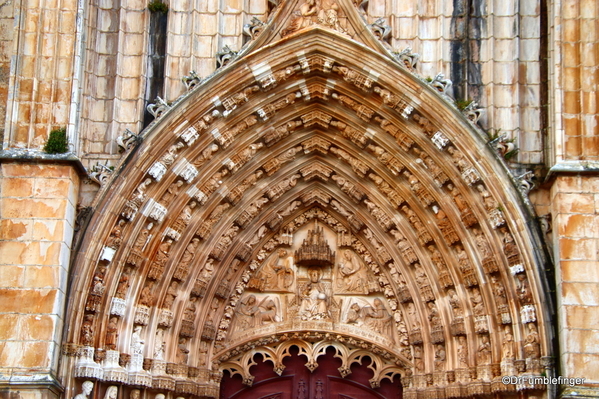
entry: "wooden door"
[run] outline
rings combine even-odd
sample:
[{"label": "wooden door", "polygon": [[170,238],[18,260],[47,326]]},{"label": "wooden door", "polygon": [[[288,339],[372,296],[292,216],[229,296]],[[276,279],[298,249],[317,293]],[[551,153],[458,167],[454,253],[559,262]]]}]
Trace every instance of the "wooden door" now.
[{"label": "wooden door", "polygon": [[318,367],[312,372],[305,366],[306,360],[304,356],[297,356],[297,349],[292,356],[285,358],[284,363],[286,367],[281,376],[274,373],[272,363],[261,361],[259,354],[255,360],[258,364],[250,369],[255,378],[253,384],[250,388],[242,384],[240,376],[231,377],[226,372],[221,383],[220,399],[402,399],[402,392],[398,377],[392,382],[387,380],[381,381],[381,388],[371,389],[368,381],[372,376],[372,371],[367,368],[369,360],[365,360],[362,365],[354,364],[351,369],[352,373],[344,378],[340,376],[338,369],[341,365],[341,360],[334,357],[332,349],[325,355],[318,358]]}]

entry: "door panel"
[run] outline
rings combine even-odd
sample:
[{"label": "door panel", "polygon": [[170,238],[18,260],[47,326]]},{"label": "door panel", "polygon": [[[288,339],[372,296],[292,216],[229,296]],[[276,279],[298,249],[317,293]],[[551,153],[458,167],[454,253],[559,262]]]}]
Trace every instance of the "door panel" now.
[{"label": "door panel", "polygon": [[305,365],[307,359],[303,356],[299,356],[296,350],[284,360],[285,368],[281,376],[275,375],[271,362],[263,362],[258,354],[254,360],[257,364],[249,370],[255,377],[253,386],[249,387],[242,385],[240,376],[230,377],[226,372],[221,383],[221,399],[401,399],[401,386],[397,378],[393,383],[387,380],[381,381],[381,387],[376,389],[370,388],[368,380],[372,377],[372,371],[367,368],[369,360],[365,359],[362,364],[354,364],[351,368],[352,373],[345,378],[341,378],[338,369],[341,365],[341,360],[334,357],[333,350],[318,358],[318,367],[311,373]]}]

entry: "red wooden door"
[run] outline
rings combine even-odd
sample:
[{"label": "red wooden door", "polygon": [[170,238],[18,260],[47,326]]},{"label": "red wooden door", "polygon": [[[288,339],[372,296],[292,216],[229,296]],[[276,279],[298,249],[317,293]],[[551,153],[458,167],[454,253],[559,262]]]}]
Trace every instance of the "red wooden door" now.
[{"label": "red wooden door", "polygon": [[371,389],[368,381],[372,376],[372,371],[367,368],[368,359],[362,365],[354,364],[351,369],[352,373],[344,378],[340,376],[338,369],[341,365],[341,360],[334,357],[332,349],[325,355],[318,358],[318,367],[311,373],[305,365],[307,359],[303,356],[297,356],[297,349],[292,356],[285,358],[284,363],[286,367],[281,376],[274,373],[272,363],[261,361],[259,354],[255,360],[258,364],[250,369],[255,378],[252,387],[248,387],[242,384],[240,376],[231,377],[226,372],[221,383],[220,399],[402,399],[399,377],[392,382],[387,380],[381,381],[381,388]]}]

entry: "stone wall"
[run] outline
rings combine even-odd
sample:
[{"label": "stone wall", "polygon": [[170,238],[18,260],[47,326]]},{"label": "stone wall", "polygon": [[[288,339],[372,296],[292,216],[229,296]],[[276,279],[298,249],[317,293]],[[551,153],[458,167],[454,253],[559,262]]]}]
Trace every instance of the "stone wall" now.
[{"label": "stone wall", "polygon": [[79,179],[73,167],[66,165],[15,163],[2,163],[0,167],[0,377],[0,385],[7,383],[52,383],[57,370],[62,334],[69,262],[79,184]]}]

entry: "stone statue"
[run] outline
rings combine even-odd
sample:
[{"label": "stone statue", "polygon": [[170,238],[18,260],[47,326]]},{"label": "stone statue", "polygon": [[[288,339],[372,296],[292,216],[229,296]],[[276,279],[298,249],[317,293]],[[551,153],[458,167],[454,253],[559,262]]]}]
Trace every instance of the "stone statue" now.
[{"label": "stone statue", "polygon": [[117,399],[118,393],[118,387],[115,385],[111,385],[113,386],[109,386],[106,391],[104,397],[104,399]]},{"label": "stone statue", "polygon": [[393,340],[393,317],[385,307],[382,301],[378,297],[373,301],[373,306],[365,306],[362,310],[365,325],[375,331]]},{"label": "stone statue", "polygon": [[93,389],[94,385],[92,381],[84,381],[82,385],[82,392],[76,395],[75,395],[73,399],[87,399]]},{"label": "stone statue", "polygon": [[84,315],[84,320],[81,329],[80,337],[80,341],[83,346],[93,346],[94,338],[93,315],[89,314]]},{"label": "stone statue", "polygon": [[318,268],[313,267],[308,270],[309,281],[299,293],[300,298],[301,300],[299,314],[302,320],[331,320],[331,315],[329,305],[331,299],[329,291],[321,281],[322,271]]},{"label": "stone statue", "polygon": [[116,346],[118,338],[118,318],[114,316],[111,317],[107,326],[105,344],[106,349],[111,350],[116,350]]},{"label": "stone statue", "polygon": [[481,343],[478,348],[477,353],[477,365],[488,365],[492,363],[492,357],[490,340],[488,335],[485,334],[481,336]]},{"label": "stone statue", "polygon": [[338,277],[336,282],[337,282],[338,293],[349,293],[368,294],[367,279],[366,269],[353,251],[349,250],[344,250],[337,267]]},{"label": "stone statue", "polygon": [[468,350],[467,341],[465,336],[459,336],[458,339],[458,346],[457,350],[458,362],[459,363],[458,367],[461,368],[467,368],[469,367],[468,362]]}]

